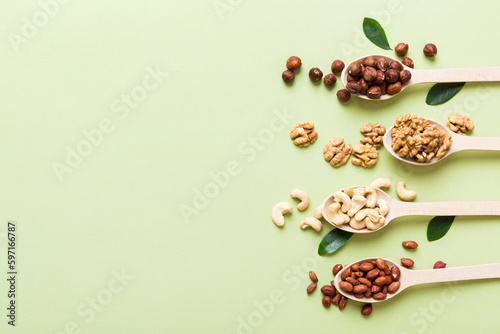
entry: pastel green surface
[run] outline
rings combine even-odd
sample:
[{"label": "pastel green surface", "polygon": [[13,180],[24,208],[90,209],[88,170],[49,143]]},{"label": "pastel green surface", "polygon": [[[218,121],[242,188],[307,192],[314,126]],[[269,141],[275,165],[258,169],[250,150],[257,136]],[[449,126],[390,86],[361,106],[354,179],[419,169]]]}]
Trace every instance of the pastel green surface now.
[{"label": "pastel green surface", "polygon": [[[198,1],[79,1],[31,0],[20,3],[2,0],[1,43],[0,194],[0,267],[6,276],[7,221],[18,222],[18,315],[16,329],[8,325],[5,310],[0,327],[2,333],[281,333],[329,333],[355,329],[362,332],[382,328],[389,333],[497,332],[500,279],[414,287],[392,300],[376,305],[369,319],[360,314],[361,305],[350,301],[344,311],[323,308],[319,291],[307,296],[308,270],[315,270],[322,285],[331,282],[333,265],[373,256],[391,258],[412,257],[416,269],[428,269],[439,259],[451,267],[499,262],[499,217],[458,217],[445,238],[431,243],[426,241],[427,218],[399,219],[380,232],[352,237],[335,255],[319,257],[316,252],[320,240],[331,228],[325,224],[321,233],[299,230],[299,225],[328,194],[347,186],[365,184],[380,176],[403,181],[418,193],[417,201],[500,201],[499,153],[457,153],[439,164],[420,168],[401,164],[382,148],[377,165],[367,170],[348,164],[336,170],[323,160],[322,150],[327,141],[339,135],[353,145],[362,137],[358,129],[366,122],[379,122],[389,127],[399,114],[411,113],[445,122],[449,113],[469,114],[476,126],[473,136],[500,136],[500,84],[467,84],[457,96],[444,105],[431,107],[424,103],[430,85],[412,86],[400,96],[380,103],[353,98],[347,105],[338,103],[334,90],[310,83],[307,70],[317,66],[327,74],[334,59],[348,60],[375,53],[394,55],[371,44],[362,34],[363,17],[373,17],[381,23],[392,46],[405,41],[417,68],[499,66],[500,46],[491,35],[498,27],[498,11],[488,2],[426,1],[266,1],[220,0]],[[312,205],[304,212],[294,211],[281,229],[270,220],[271,208],[279,201],[290,201],[289,192],[297,187],[308,191]],[[320,138],[307,149],[296,148],[287,135],[295,123],[312,120]],[[280,76],[290,55],[302,57],[303,67],[292,86],[285,86]],[[436,59],[426,59],[421,48],[430,41],[438,46]],[[1,309],[8,307],[7,282],[0,284]],[[421,246],[411,252],[400,247],[403,240],[416,240]],[[72,150],[85,154],[77,158]],[[395,196],[394,186],[387,192]]]}]

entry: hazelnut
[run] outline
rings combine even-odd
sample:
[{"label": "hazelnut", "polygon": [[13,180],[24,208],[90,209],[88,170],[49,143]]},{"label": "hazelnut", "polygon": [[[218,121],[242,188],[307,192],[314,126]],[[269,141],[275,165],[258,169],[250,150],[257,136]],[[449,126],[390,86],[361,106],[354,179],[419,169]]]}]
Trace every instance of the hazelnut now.
[{"label": "hazelnut", "polygon": [[376,65],[377,60],[376,58],[372,56],[368,56],[363,60],[363,64],[364,66],[368,66],[375,67]]},{"label": "hazelnut", "polygon": [[400,92],[401,90],[401,82],[397,81],[396,82],[388,85],[387,88],[387,93],[391,95],[394,95]]},{"label": "hazelnut", "polygon": [[384,83],[385,81],[385,73],[383,71],[379,70],[377,70],[377,76],[374,80],[374,83],[378,85],[380,85]]},{"label": "hazelnut", "polygon": [[347,82],[357,81],[358,80],[357,77],[355,77],[351,75],[348,74],[346,80],[347,78]]},{"label": "hazelnut", "polygon": [[350,92],[345,89],[342,89],[337,91],[337,98],[342,102],[346,102],[350,100],[351,96]]},{"label": "hazelnut", "polygon": [[408,57],[404,57],[406,58],[403,58],[401,62],[402,62],[402,64],[408,67],[413,68],[414,68],[414,64],[412,59]]},{"label": "hazelnut", "polygon": [[295,75],[295,73],[293,71],[289,70],[285,70],[282,74],[282,78],[285,83],[290,84],[294,81]]},{"label": "hazelnut", "polygon": [[434,44],[430,43],[426,44],[423,50],[425,56],[430,57],[434,57],[437,53],[437,48]]},{"label": "hazelnut", "polygon": [[331,88],[333,87],[337,80],[337,79],[334,74],[330,73],[331,74],[327,74],[324,78],[324,83],[326,87]]},{"label": "hazelnut", "polygon": [[377,61],[376,65],[377,69],[378,69],[384,72],[387,70],[389,65],[386,59],[384,58],[379,58]]},{"label": "hazelnut", "polygon": [[346,86],[346,89],[350,92],[356,94],[357,94],[361,91],[362,87],[361,86],[358,82],[354,81],[352,82],[348,82]]},{"label": "hazelnut", "polygon": [[295,56],[289,57],[286,63],[286,67],[291,71],[295,71],[299,69],[301,67],[302,63],[300,58]]},{"label": "hazelnut", "polygon": [[402,70],[404,71],[400,71],[399,79],[402,85],[406,84],[409,80],[410,82],[411,76],[411,72],[407,70]]},{"label": "hazelnut", "polygon": [[380,97],[382,94],[381,88],[378,86],[371,86],[367,91],[367,95],[369,98],[376,99],[380,98]]},{"label": "hazelnut", "polygon": [[393,83],[399,80],[400,70],[390,69],[385,73],[385,81],[388,83]]},{"label": "hazelnut", "polygon": [[319,82],[323,76],[323,73],[319,68],[315,67],[316,68],[311,68],[311,70],[309,72],[309,78],[314,82]]},{"label": "hazelnut", "polygon": [[381,94],[383,95],[387,94],[387,85],[384,81],[384,83],[379,85],[379,86],[381,90]]},{"label": "hazelnut", "polygon": [[363,79],[367,81],[373,81],[376,77],[377,79],[377,71],[374,67],[368,66],[366,66],[364,71],[363,74]]},{"label": "hazelnut", "polygon": [[358,61],[353,61],[349,66],[348,70],[348,74],[352,75],[353,76],[358,76],[361,72],[362,68],[360,67],[362,66],[360,62]]},{"label": "hazelnut", "polygon": [[334,74],[338,74],[342,72],[345,67],[345,65],[343,61],[339,60],[335,60],[332,64],[331,69]]},{"label": "hazelnut", "polygon": [[395,52],[397,55],[402,57],[406,55],[409,49],[408,44],[403,43],[399,43],[395,48]]},{"label": "hazelnut", "polygon": [[367,91],[369,87],[368,82],[362,78],[358,81],[358,82],[361,87],[360,93],[362,94],[366,94]]},{"label": "hazelnut", "polygon": [[400,71],[404,69],[401,63],[397,61],[392,61],[389,65],[388,69],[394,69]]}]

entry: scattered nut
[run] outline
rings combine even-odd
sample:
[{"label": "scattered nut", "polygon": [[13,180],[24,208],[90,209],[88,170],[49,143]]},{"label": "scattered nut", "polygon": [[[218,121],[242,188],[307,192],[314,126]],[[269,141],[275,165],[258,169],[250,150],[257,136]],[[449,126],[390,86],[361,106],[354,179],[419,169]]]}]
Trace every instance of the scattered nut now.
[{"label": "scattered nut", "polygon": [[345,164],[348,160],[351,154],[352,150],[352,146],[348,144],[348,145],[343,144],[344,139],[340,137],[336,137],[327,143],[323,150],[324,155],[324,159],[328,162],[334,167],[339,167]]},{"label": "scattered nut", "polygon": [[294,145],[301,147],[306,147],[315,142],[318,137],[318,133],[313,131],[314,127],[314,123],[310,122],[303,122],[298,124],[292,129],[290,133],[290,137],[293,141]]},{"label": "scattered nut", "polygon": [[284,214],[292,212],[292,206],[287,202],[280,202],[273,207],[272,212],[272,219],[274,223],[278,226],[283,226],[284,224]]},{"label": "scattered nut", "polygon": [[336,288],[331,285],[325,285],[321,288],[321,292],[326,296],[333,297],[336,293]]},{"label": "scattered nut", "polygon": [[376,178],[370,185],[370,187],[375,188],[381,189],[382,188],[389,188],[391,184],[391,182],[389,179],[381,178]]},{"label": "scattered nut", "polygon": [[445,125],[452,131],[458,134],[463,135],[467,135],[467,132],[471,131],[474,129],[474,125],[470,118],[464,115],[454,114],[448,116],[448,121]]},{"label": "scattered nut", "polygon": [[350,100],[351,95],[350,92],[345,89],[342,89],[337,91],[337,96],[338,100],[342,102],[346,102]]},{"label": "scattered nut", "polygon": [[371,314],[373,308],[371,303],[367,303],[369,304],[365,304],[362,309],[361,312],[362,315],[367,316]]},{"label": "scattered nut", "polygon": [[391,134],[393,141],[391,147],[400,157],[407,158],[412,158],[418,162],[429,162],[435,156],[439,158],[446,154],[452,143],[451,134],[444,130],[439,129],[436,124],[430,124],[430,122],[424,118],[408,114],[403,116],[399,116],[396,121],[392,130]]},{"label": "scattered nut", "polygon": [[410,268],[414,265],[414,261],[408,258],[401,258],[401,263],[404,267],[409,268]]},{"label": "scattered nut", "polygon": [[342,295],[338,304],[339,310],[340,310],[344,309],[346,305],[348,300],[347,297],[343,296]]},{"label": "scattered nut", "polygon": [[318,281],[318,279],[316,273],[313,271],[309,271],[309,273],[308,273],[310,278],[312,282],[317,283]]},{"label": "scattered nut", "polygon": [[343,265],[341,264],[337,264],[332,268],[332,272],[334,276],[338,274],[338,272],[339,272],[343,269]]},{"label": "scattered nut", "polygon": [[323,76],[323,73],[319,68],[315,67],[316,68],[312,68],[309,72],[309,77],[311,80],[311,81],[315,82],[315,83],[320,81]]},{"label": "scattered nut", "polygon": [[408,51],[409,47],[408,44],[403,43],[399,43],[395,48],[395,52],[397,55],[402,57],[406,55]]},{"label": "scattered nut", "polygon": [[437,53],[437,48],[434,44],[430,43],[426,44],[423,50],[425,56],[430,57],[434,57]]},{"label": "scattered nut", "polygon": [[287,69],[291,71],[295,71],[299,69],[301,67],[302,63],[300,58],[295,56],[292,56],[287,60],[286,65]]},{"label": "scattered nut", "polygon": [[293,198],[297,198],[301,200],[301,202],[297,205],[297,209],[301,211],[305,210],[309,205],[310,200],[308,195],[304,190],[296,188],[291,191],[290,196]]},{"label": "scattered nut", "polygon": [[[359,141],[363,144],[369,144],[375,147],[380,147],[383,143],[383,137],[386,132],[385,127],[378,123],[373,124],[369,123],[361,126],[360,132],[365,136]],[[370,88],[377,87],[373,86]]]},{"label": "scattered nut", "polygon": [[322,224],[321,221],[313,217],[306,217],[300,224],[300,228],[304,230],[305,229],[308,227],[309,227],[313,228],[316,232],[320,232],[322,228]]},{"label": "scattered nut", "polygon": [[402,59],[401,63],[406,66],[412,68],[414,68],[414,63],[412,59],[408,57],[406,57]]},{"label": "scattered nut", "polygon": [[317,283],[314,283],[314,282],[310,284],[307,288],[307,294],[311,294],[316,288],[317,287]]},{"label": "scattered nut", "polygon": [[293,82],[295,77],[295,73],[294,72],[289,70],[285,70],[282,74],[282,78],[285,83],[290,84]]},{"label": "scattered nut", "polygon": [[324,78],[324,83],[326,87],[331,88],[334,86],[337,80],[334,74],[330,73],[331,74],[327,74]]},{"label": "scattered nut", "polygon": [[331,66],[331,70],[334,74],[338,74],[342,72],[345,67],[345,65],[343,61],[339,60],[335,60],[332,64]]},{"label": "scattered nut", "polygon": [[327,296],[324,296],[322,299],[322,303],[325,308],[329,308],[331,304],[331,297]]},{"label": "scattered nut", "polygon": [[334,297],[332,299],[332,304],[338,306],[339,304],[340,298],[341,300],[341,295],[340,293],[336,293]]},{"label": "scattered nut", "polygon": [[352,164],[365,168],[369,168],[377,162],[377,158],[379,153],[373,145],[367,144],[361,145],[363,144],[357,144],[352,147],[353,154],[357,157],[352,159]]},{"label": "scattered nut", "polygon": [[317,207],[314,211],[314,217],[317,219],[321,219],[323,217],[322,214],[322,207],[321,205]]},{"label": "scattered nut", "polygon": [[415,249],[419,246],[418,245],[415,241],[404,241],[402,244],[403,247],[407,249]]},{"label": "scattered nut", "polygon": [[441,261],[438,261],[434,264],[433,269],[439,269],[444,268],[446,267],[446,263],[445,263]]},{"label": "scattered nut", "polygon": [[413,200],[416,196],[417,194],[415,190],[409,190],[405,188],[405,182],[403,181],[399,181],[397,184],[396,188],[396,192],[398,196],[401,200],[408,201]]}]

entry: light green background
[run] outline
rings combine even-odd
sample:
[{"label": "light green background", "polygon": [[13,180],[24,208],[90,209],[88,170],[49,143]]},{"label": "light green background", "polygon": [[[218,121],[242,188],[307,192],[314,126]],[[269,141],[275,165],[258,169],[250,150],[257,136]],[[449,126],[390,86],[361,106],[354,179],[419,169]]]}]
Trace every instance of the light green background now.
[{"label": "light green background", "polygon": [[[497,332],[500,280],[414,287],[390,301],[376,305],[370,318],[360,316],[361,305],[350,301],[345,310],[323,309],[319,290],[307,297],[308,270],[315,269],[322,285],[332,280],[331,267],[337,263],[348,263],[364,257],[414,258],[416,269],[429,269],[438,259],[455,266],[500,262],[498,240],[500,225],[495,217],[459,217],[444,239],[431,243],[426,241],[427,218],[399,219],[381,232],[353,238],[334,256],[319,257],[316,252],[319,241],[332,228],[325,225],[321,233],[299,230],[299,224],[329,193],[350,185],[367,184],[377,177],[390,177],[394,183],[401,179],[418,192],[417,201],[500,201],[498,172],[500,153],[459,153],[432,167],[408,167],[394,160],[382,147],[378,164],[368,171],[350,164],[336,170],[323,160],[322,150],[327,141],[338,135],[353,145],[360,139],[359,127],[366,122],[379,122],[389,127],[399,114],[411,113],[445,122],[450,113],[468,114],[476,124],[473,136],[499,136],[499,84],[468,84],[450,103],[432,108],[423,102],[430,85],[414,86],[390,101],[378,103],[354,99],[341,105],[334,95],[340,83],[331,91],[308,80],[307,70],[317,66],[327,73],[334,58],[349,60],[372,53],[394,54],[371,45],[362,34],[361,23],[366,15],[382,22],[392,46],[407,41],[416,68],[498,66],[500,47],[494,35],[498,28],[498,12],[488,2],[426,1],[268,1],[220,0],[198,1],[72,1],[49,8],[53,15],[44,23],[41,4],[50,0],[17,2],[1,0],[0,162],[0,267],[6,272],[6,226],[9,219],[18,223],[19,284],[18,289],[18,327],[10,328],[2,311],[1,333],[322,333],[383,330],[389,333]],[[288,201],[291,188],[305,188],[312,200],[306,212],[294,211],[281,229],[270,220],[271,207],[279,201]],[[109,129],[77,166],[58,178],[53,163],[66,164],[68,149],[86,148],[84,132],[98,129],[104,121]],[[287,134],[294,124],[304,121],[314,121],[320,139],[305,150],[293,146]],[[181,215],[182,205],[193,206],[197,192],[212,186],[212,176],[229,167],[233,173],[189,219]],[[120,101],[126,95],[143,93],[143,80],[153,84],[148,71],[167,73],[132,110]],[[290,55],[301,56],[304,65],[291,88],[283,84],[281,74]],[[437,58],[426,60],[421,50],[428,41],[438,45]],[[19,44],[13,43],[33,20],[41,25]],[[416,240],[421,246],[412,253],[401,248],[402,240]],[[7,308],[7,282],[0,284],[1,309]],[[292,115],[279,122],[275,118],[277,113]],[[123,283],[115,277],[126,274]],[[92,299],[98,303],[91,312]]]}]

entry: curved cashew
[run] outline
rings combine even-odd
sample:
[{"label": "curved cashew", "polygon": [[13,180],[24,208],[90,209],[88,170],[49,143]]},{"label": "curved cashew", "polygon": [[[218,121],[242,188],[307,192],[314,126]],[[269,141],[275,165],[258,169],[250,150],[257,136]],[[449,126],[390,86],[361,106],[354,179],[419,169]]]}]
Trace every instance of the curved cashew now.
[{"label": "curved cashew", "polygon": [[354,229],[362,229],[366,227],[366,223],[365,220],[357,221],[353,216],[350,220],[349,225]]},{"label": "curved cashew", "polygon": [[407,190],[405,187],[405,183],[404,181],[400,181],[397,183],[396,192],[397,194],[400,199],[405,201],[409,201],[415,198],[417,194],[415,190]]},{"label": "curved cashew", "polygon": [[322,212],[322,207],[321,205],[317,207],[314,211],[314,217],[317,219],[321,219],[323,217]]},{"label": "curved cashew", "polygon": [[378,189],[385,188],[389,188],[391,184],[391,182],[389,179],[381,178],[376,178],[370,185],[370,187],[375,188],[380,188]]},{"label": "curved cashew", "polygon": [[342,191],[349,196],[351,199],[354,195],[354,190],[351,186],[350,188],[347,188]]},{"label": "curved cashew", "polygon": [[304,230],[305,229],[309,226],[313,228],[315,231],[320,232],[322,228],[322,224],[321,221],[313,217],[306,217],[300,224],[300,228]]},{"label": "curved cashew", "polygon": [[367,196],[366,197],[367,201],[366,206],[369,208],[373,208],[376,206],[377,200],[377,194],[375,189],[370,187],[366,187],[366,192]]},{"label": "curved cashew", "polygon": [[341,191],[338,191],[333,194],[335,201],[336,202],[338,202],[342,204],[341,211],[345,213],[351,208],[351,198],[345,193]]},{"label": "curved cashew", "polygon": [[381,216],[377,223],[371,221],[367,216],[365,219],[366,226],[368,229],[375,230],[381,227],[385,224],[385,217]]},{"label": "curved cashew", "polygon": [[351,209],[347,212],[347,216],[352,217],[359,211],[364,207],[367,202],[367,200],[364,196],[358,195],[354,195],[352,198],[352,204]]},{"label": "curved cashew", "polygon": [[274,223],[278,226],[283,226],[284,224],[284,214],[292,212],[292,206],[287,202],[280,202],[273,207],[272,212],[272,219]]},{"label": "curved cashew", "polygon": [[353,189],[353,196],[358,195],[365,196],[366,192],[366,188],[364,187],[358,187]]},{"label": "curved cashew", "polygon": [[291,191],[290,196],[293,198],[297,198],[301,200],[301,202],[297,205],[297,209],[301,211],[306,209],[309,205],[309,201],[310,202],[308,194],[303,190],[296,188]]},{"label": "curved cashew", "polygon": [[382,199],[378,199],[377,201],[378,211],[380,215],[384,216],[388,213],[389,209],[389,207],[386,201]]},{"label": "curved cashew", "polygon": [[346,223],[350,220],[349,216],[345,214],[340,211],[341,205],[340,203],[333,203],[328,206],[328,207],[326,212],[327,216],[330,220],[330,221],[336,225],[341,225]]}]

